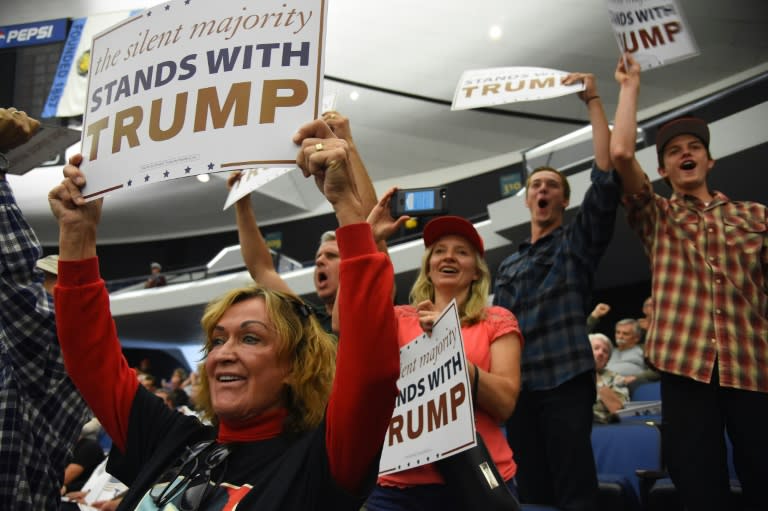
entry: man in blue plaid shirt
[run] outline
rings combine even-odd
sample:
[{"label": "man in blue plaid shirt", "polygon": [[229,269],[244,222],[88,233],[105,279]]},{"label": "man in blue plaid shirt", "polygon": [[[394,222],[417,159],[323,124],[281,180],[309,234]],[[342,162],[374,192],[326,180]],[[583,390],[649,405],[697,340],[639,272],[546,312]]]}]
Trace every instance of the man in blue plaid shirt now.
[{"label": "man in blue plaid shirt", "polygon": [[536,169],[527,177],[525,202],[531,213],[531,237],[520,244],[518,251],[506,258],[501,264],[496,277],[494,303],[508,308],[518,319],[525,342],[521,362],[522,387],[514,413],[507,423],[507,434],[518,468],[516,477],[522,502],[554,505],[563,510],[592,510],[596,507],[597,479],[591,444],[592,408],[596,398],[594,358],[586,329],[586,319],[591,309],[591,293],[596,267],[612,236],[621,187],[612,168],[609,149],[610,133],[593,75],[574,73],[565,78],[567,83],[583,79],[587,89],[579,94],[587,106],[592,126],[595,163],[591,176],[592,183],[574,220],[563,226],[563,216],[570,199],[570,187],[564,175],[548,166]]},{"label": "man in blue plaid shirt", "polygon": [[39,124],[21,111],[0,108],[0,304],[0,442],[0,508],[4,511],[39,510],[54,510],[60,508],[60,492],[65,468],[71,456],[73,446],[87,417],[88,409],[66,374],[57,340],[52,298],[43,287],[43,272],[34,266],[42,254],[38,240],[20,212],[5,176],[7,161],[2,152],[22,143],[33,135]]}]

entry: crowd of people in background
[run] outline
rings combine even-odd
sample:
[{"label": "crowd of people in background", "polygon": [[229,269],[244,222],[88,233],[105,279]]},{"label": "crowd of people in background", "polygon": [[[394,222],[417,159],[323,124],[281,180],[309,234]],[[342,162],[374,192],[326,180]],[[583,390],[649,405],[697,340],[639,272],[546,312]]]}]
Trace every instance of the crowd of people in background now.
[{"label": "crowd of people in background", "polygon": [[[64,169],[64,180],[48,194],[60,231],[59,256],[47,259],[16,205],[4,173],[0,170],[0,265],[2,377],[0,384],[0,509],[57,509],[62,496],[80,487],[104,454],[85,421],[95,416],[112,442],[107,468],[130,488],[103,508],[140,509],[347,509],[351,510],[468,509],[475,496],[458,493],[438,462],[376,478],[382,442],[398,396],[399,348],[431,328],[440,312],[455,298],[463,332],[477,431],[512,501],[553,505],[562,510],[591,510],[597,507],[598,483],[590,435],[594,423],[614,422],[637,384],[661,381],[664,461],[686,507],[698,510],[730,508],[724,434],[729,435],[747,509],[761,509],[768,500],[768,320],[766,206],[732,201],[706,184],[713,165],[708,124],[697,118],[676,119],[659,128],[657,137],[658,171],[673,190],[669,199],[655,193],[635,157],[636,113],[640,82],[639,64],[625,54],[614,72],[621,91],[612,133],[592,74],[570,73],[563,83],[585,83],[578,96],[590,116],[594,155],[591,183],[574,218],[564,219],[572,194],[567,177],[556,168],[540,167],[528,174],[524,201],[530,212],[530,235],[501,264],[493,279],[484,257],[485,243],[471,223],[454,215],[436,218],[423,229],[424,256],[407,305],[394,306],[394,272],[385,241],[408,217],[392,218],[389,206],[394,187],[378,200],[344,116],[334,110],[301,127],[292,141],[298,146],[297,167],[313,180],[333,209],[340,228],[320,237],[314,279],[319,305],[298,298],[276,271],[247,195],[235,207],[243,259],[255,283],[213,299],[200,319],[204,335],[201,365],[189,373],[181,367],[168,375],[154,375],[146,364],[131,369],[122,353],[95,252],[103,199],[87,202],[80,193],[87,181],[76,155]],[[595,331],[611,304],[593,304],[594,275],[611,240],[620,207],[642,241],[652,268],[651,296],[638,307],[643,317],[619,319],[613,326],[614,339]],[[39,125],[23,112],[0,108],[0,152],[29,140]],[[166,285],[159,263],[144,287]]]}]

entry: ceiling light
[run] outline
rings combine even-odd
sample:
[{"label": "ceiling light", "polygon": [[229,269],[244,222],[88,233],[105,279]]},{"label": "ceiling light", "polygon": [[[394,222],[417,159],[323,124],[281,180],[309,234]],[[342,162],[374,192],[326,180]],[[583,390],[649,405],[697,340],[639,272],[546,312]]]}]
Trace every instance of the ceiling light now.
[{"label": "ceiling light", "polygon": [[349,96],[352,101],[355,101],[359,99],[359,93],[356,91],[352,91]]},{"label": "ceiling light", "polygon": [[502,34],[502,30],[500,26],[496,25],[490,27],[488,34],[489,38],[493,40],[497,40],[501,38]]},{"label": "ceiling light", "polygon": [[199,182],[206,183],[210,180],[210,178],[209,174],[205,173],[207,174],[200,174],[196,176]]}]

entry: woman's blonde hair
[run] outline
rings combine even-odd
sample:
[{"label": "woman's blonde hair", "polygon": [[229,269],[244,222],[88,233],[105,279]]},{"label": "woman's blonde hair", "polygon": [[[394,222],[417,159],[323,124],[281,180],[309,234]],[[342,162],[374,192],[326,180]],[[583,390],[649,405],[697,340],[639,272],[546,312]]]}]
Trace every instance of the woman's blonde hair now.
[{"label": "woman's blonde hair", "polygon": [[[284,432],[302,432],[317,426],[322,420],[329,397],[335,371],[336,344],[331,336],[323,330],[314,313],[298,296],[269,289],[258,285],[233,290],[208,304],[201,319],[201,325],[206,339],[204,351],[206,356],[210,352],[214,328],[228,309],[234,304],[256,298],[261,298],[265,301],[267,313],[280,340],[277,350],[279,360],[288,357],[291,361],[291,374],[284,391],[284,402],[288,412]],[[201,363],[201,385],[198,400],[203,417],[215,424],[218,422],[212,407],[208,377]]]},{"label": "woman's blonde hair", "polygon": [[[467,300],[459,308],[459,315],[461,323],[465,325],[470,325],[478,322],[484,318],[490,289],[491,275],[486,261],[470,243],[475,259],[478,279],[471,283]],[[434,302],[435,296],[435,288],[429,276],[429,262],[437,242],[428,247],[424,252],[419,273],[409,295],[410,302],[414,306],[423,301],[430,300]]]}]

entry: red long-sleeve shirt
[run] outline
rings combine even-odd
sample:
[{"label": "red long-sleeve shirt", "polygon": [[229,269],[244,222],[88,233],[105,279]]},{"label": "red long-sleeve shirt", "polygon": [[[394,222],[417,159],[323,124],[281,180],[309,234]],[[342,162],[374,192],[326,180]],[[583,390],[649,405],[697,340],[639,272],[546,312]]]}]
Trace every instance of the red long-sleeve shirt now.
[{"label": "red long-sleeve shirt", "polygon": [[[389,258],[377,251],[368,223],[340,227],[336,233],[341,255],[339,306],[341,324],[336,373],[325,419],[325,442],[331,475],[341,488],[354,493],[360,490],[378,459],[381,444],[393,410],[399,369],[397,330],[391,299],[393,272]],[[123,357],[109,308],[109,297],[98,270],[98,260],[94,258],[80,261],[61,261],[56,295],[57,326],[67,371],[119,449],[124,452],[128,443],[132,407],[138,386],[136,376]]]}]

